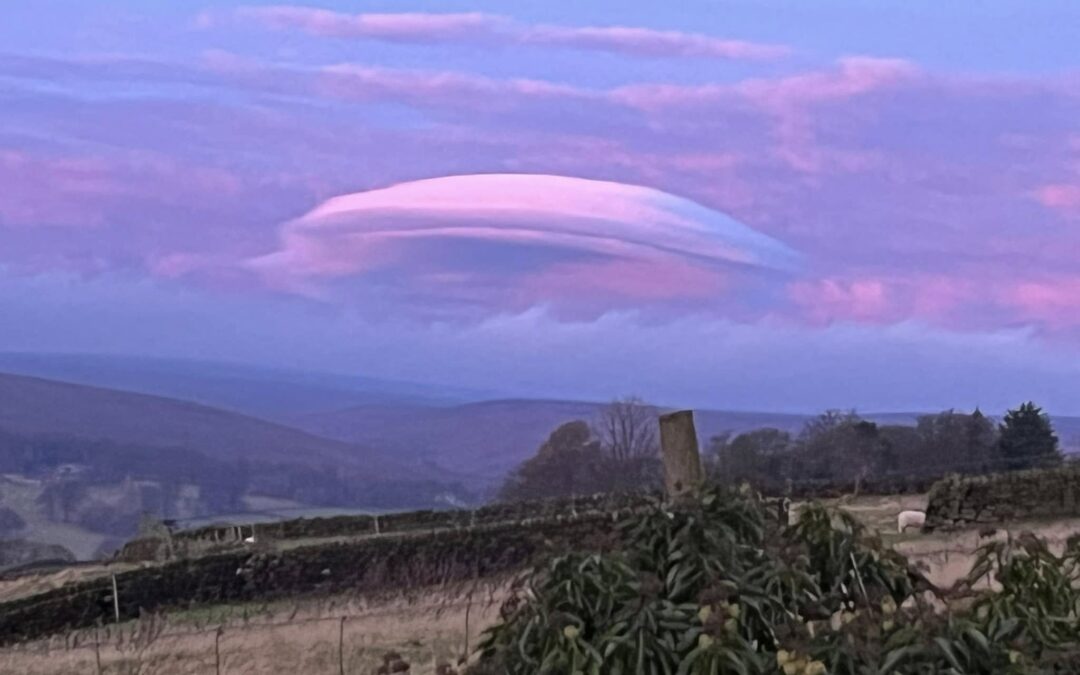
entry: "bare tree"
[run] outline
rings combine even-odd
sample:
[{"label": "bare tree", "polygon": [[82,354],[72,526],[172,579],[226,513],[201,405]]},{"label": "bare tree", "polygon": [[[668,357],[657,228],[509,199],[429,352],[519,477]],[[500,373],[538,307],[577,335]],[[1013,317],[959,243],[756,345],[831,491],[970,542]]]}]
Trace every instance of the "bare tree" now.
[{"label": "bare tree", "polygon": [[619,462],[658,456],[659,451],[657,419],[657,410],[638,397],[630,396],[612,402],[601,411],[596,426],[595,433],[602,446],[612,460]]}]

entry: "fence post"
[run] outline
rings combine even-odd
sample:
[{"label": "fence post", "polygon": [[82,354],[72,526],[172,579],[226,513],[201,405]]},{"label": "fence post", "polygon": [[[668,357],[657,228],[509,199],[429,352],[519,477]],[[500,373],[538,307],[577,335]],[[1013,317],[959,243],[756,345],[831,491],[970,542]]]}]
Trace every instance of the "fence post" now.
[{"label": "fence post", "polygon": [[469,656],[469,630],[470,616],[472,601],[472,591],[470,591],[467,597],[467,601],[465,617],[465,628],[464,651],[463,655],[467,662]]},{"label": "fence post", "polygon": [[95,627],[95,631],[94,635],[95,639],[95,655],[96,663],[97,675],[102,675],[102,671],[100,651],[100,645],[98,632],[98,628]]},{"label": "fence post", "polygon": [[343,648],[344,624],[345,626],[346,616],[342,616],[339,625],[339,671],[340,675],[345,675]]},{"label": "fence post", "polygon": [[215,667],[216,675],[221,675],[220,643],[220,639],[223,632],[223,627],[219,626],[215,633]]},{"label": "fence post", "polygon": [[849,556],[862,594],[867,607],[870,608],[870,601],[856,560],[854,556],[853,552],[849,552]]},{"label": "fence post", "polygon": [[115,572],[111,576],[114,611],[114,616],[116,624],[120,622],[120,614],[118,598],[118,589]]},{"label": "fence post", "polygon": [[665,477],[666,492],[669,498],[675,498],[697,489],[703,481],[703,474],[700,460],[698,444],[692,410],[683,410],[659,416],[659,422]]}]

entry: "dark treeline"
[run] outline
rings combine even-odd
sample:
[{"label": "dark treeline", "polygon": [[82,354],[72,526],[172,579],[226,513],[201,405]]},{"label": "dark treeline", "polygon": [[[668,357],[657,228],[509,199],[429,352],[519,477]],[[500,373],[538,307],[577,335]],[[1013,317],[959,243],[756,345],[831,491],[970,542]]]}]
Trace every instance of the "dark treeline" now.
[{"label": "dark treeline", "polygon": [[[973,474],[1058,465],[1063,459],[1048,416],[1034,404],[1026,403],[1007,413],[999,425],[977,410],[970,414],[951,411],[921,416],[915,425],[880,425],[851,412],[829,411],[808,422],[798,434],[773,428],[712,437],[704,450],[704,461],[713,480],[731,484],[747,482],[770,494],[823,494],[864,490],[880,492],[925,491],[934,480],[951,473]],[[556,429],[533,457],[522,464],[506,481],[498,497],[504,500],[533,499],[659,487],[662,481],[655,409],[634,398],[613,403],[596,422],[572,421]]]},{"label": "dark treeline", "polygon": [[831,411],[812,420],[796,436],[777,429],[761,429],[733,436],[727,435],[710,439],[707,455],[712,475],[721,482],[748,482],[768,492],[814,492],[816,486],[832,486],[888,492],[925,489],[928,483],[949,473],[974,474],[1058,465],[1063,460],[1049,418],[1031,402],[1007,413],[999,426],[978,410],[970,414],[948,411],[919,417],[915,426],[881,425],[860,418],[856,413]]}]

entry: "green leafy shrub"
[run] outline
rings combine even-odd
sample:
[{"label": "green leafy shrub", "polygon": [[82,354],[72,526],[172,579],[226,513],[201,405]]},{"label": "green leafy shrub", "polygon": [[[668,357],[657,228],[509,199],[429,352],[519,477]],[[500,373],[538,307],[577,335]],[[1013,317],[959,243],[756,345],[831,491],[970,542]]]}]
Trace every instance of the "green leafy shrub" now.
[{"label": "green leafy shrub", "polygon": [[[970,575],[953,589],[937,590],[904,557],[881,544],[848,515],[812,505],[791,528],[772,519],[756,496],[711,487],[699,499],[679,506],[656,501],[646,510],[626,517],[619,525],[622,546],[615,554],[565,554],[534,570],[503,609],[502,621],[486,633],[473,673],[686,674],[724,673],[793,675],[914,673],[1079,673],[1077,643],[1080,626],[1080,544],[1073,542],[1062,556],[1055,556],[1033,536],[982,548]],[[987,590],[987,578],[1001,587]]]}]

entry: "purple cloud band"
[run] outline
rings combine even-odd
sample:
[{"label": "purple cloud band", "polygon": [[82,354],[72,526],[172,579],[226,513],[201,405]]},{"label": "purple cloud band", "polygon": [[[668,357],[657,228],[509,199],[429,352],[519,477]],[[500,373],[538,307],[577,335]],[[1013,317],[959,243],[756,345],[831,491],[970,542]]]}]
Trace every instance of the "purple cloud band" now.
[{"label": "purple cloud band", "polygon": [[351,14],[304,6],[279,5],[240,8],[228,15],[203,13],[198,24],[207,27],[229,20],[254,23],[275,30],[295,30],[322,37],[378,40],[418,44],[451,43],[557,46],[616,53],[639,57],[690,58],[763,61],[781,59],[793,51],[787,46],[726,39],[700,34],[628,26],[586,27],[524,24],[504,16],[474,12],[464,13],[373,13]]},{"label": "purple cloud band", "polygon": [[[821,324],[835,322],[894,324],[916,320],[968,331],[1033,325],[1045,333],[1080,340],[1077,221],[1080,216],[1080,103],[1074,79],[939,75],[902,60],[853,57],[783,75],[701,85],[643,82],[604,90],[577,84],[343,63],[303,67],[209,51],[199,63],[113,58],[86,59],[4,58],[0,68],[8,78],[0,92],[0,182],[14,189],[0,191],[0,263],[10,270],[133,270],[186,283],[208,281],[264,293],[266,282],[352,307],[379,304],[378,293],[393,290],[397,312],[430,307],[439,294],[450,295],[481,317],[547,303],[580,315],[630,307]],[[481,210],[480,222],[409,235],[398,231],[435,212],[414,208],[391,229],[386,211],[359,210],[387,226],[374,236],[363,219],[339,231],[290,225],[279,240],[279,226],[338,194],[376,194],[379,189],[435,176],[471,176],[485,172],[554,175],[654,187],[673,201],[676,194],[800,251],[806,264],[797,272],[762,283],[757,276],[687,255],[687,250],[707,254],[711,240],[691,240],[675,254],[625,242],[636,216],[600,219],[615,232],[605,239],[587,227],[559,240],[564,217],[554,208],[528,210],[528,228],[483,209],[503,189],[482,181],[457,195]],[[545,204],[573,203],[575,178],[558,185],[533,179],[528,191]],[[611,205],[657,204],[631,190],[611,196]],[[244,260],[265,262],[253,276]],[[501,262],[521,258],[520,270]],[[170,93],[197,89],[198,97]],[[471,19],[459,29],[477,31]]]}]

